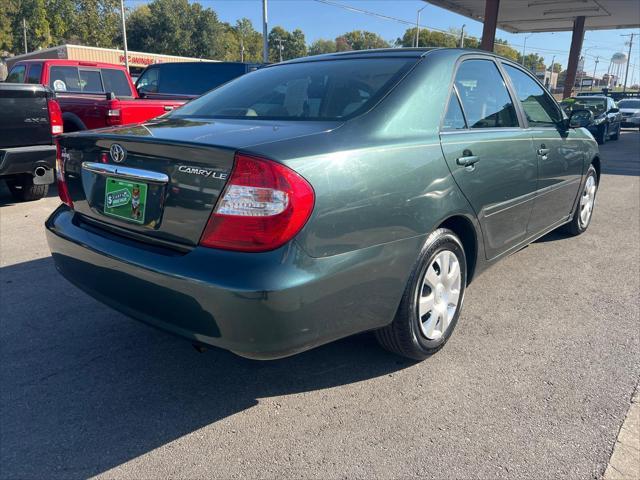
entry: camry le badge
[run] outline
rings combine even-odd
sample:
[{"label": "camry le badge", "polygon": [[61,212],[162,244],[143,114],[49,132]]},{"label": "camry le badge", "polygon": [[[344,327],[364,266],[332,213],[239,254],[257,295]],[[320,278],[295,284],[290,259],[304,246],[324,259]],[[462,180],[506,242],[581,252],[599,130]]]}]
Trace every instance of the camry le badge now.
[{"label": "camry le badge", "polygon": [[127,153],[124,147],[118,144],[112,144],[110,148],[110,156],[113,162],[117,163],[121,163],[125,160]]}]

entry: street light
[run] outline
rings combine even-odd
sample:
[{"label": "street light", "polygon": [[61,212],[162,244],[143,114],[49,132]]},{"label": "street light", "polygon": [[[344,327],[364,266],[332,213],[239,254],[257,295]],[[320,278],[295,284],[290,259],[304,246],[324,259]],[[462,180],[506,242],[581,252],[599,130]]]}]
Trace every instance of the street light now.
[{"label": "street light", "polygon": [[413,46],[417,47],[419,46],[419,42],[420,18],[421,11],[425,9],[428,6],[426,5],[421,8],[417,10],[416,30],[415,41],[415,45]]}]

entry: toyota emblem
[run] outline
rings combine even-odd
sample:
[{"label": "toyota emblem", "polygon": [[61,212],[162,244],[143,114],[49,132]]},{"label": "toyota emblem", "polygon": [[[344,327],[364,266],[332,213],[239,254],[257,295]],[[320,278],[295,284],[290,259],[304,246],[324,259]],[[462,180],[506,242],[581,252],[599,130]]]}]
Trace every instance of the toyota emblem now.
[{"label": "toyota emblem", "polygon": [[110,156],[113,162],[117,163],[121,163],[125,160],[127,153],[124,147],[118,144],[112,144],[110,148]]}]

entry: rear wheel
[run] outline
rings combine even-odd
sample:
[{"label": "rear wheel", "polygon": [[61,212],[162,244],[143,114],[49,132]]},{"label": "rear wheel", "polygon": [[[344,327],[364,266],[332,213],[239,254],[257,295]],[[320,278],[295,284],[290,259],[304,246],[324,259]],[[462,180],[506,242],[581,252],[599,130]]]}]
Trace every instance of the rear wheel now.
[{"label": "rear wheel", "polygon": [[14,199],[18,201],[34,201],[43,198],[48,192],[49,185],[35,185],[33,182],[33,176],[24,174],[13,178],[7,179],[7,185]]},{"label": "rear wheel", "polygon": [[575,211],[572,219],[569,223],[565,225],[565,230],[572,235],[578,235],[586,231],[591,221],[593,209],[595,205],[596,196],[598,187],[597,173],[593,165],[590,165],[587,175],[580,197],[579,202]]},{"label": "rear wheel", "polygon": [[452,334],[460,314],[466,285],[466,260],[463,247],[457,236],[449,229],[439,229],[431,234],[412,273],[393,322],[389,325],[376,331],[376,337],[383,347],[395,353],[416,360],[422,360],[441,349]]}]

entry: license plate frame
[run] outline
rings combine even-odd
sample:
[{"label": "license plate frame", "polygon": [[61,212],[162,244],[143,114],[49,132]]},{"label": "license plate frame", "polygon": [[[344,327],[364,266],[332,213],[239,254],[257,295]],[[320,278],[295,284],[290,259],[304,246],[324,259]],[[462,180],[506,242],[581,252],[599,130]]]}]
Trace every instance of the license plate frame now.
[{"label": "license plate frame", "polygon": [[145,224],[145,216],[147,207],[148,187],[148,183],[137,181],[133,181],[111,176],[105,177],[105,195],[103,209],[105,215],[141,225]]}]

